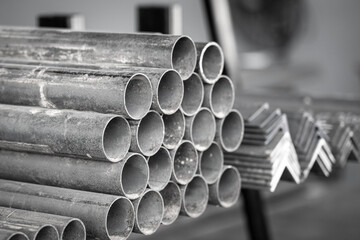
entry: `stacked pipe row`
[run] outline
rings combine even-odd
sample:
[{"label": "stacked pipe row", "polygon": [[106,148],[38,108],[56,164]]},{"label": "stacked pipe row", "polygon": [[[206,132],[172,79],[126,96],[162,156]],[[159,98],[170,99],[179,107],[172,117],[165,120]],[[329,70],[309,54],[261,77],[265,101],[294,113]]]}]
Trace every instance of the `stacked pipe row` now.
[{"label": "stacked pipe row", "polygon": [[200,216],[205,210],[208,203],[228,208],[237,202],[241,183],[238,170],[231,166],[224,166],[223,151],[233,152],[240,146],[243,135],[243,118],[237,110],[232,110],[235,97],[232,81],[222,74],[224,59],[221,48],[215,43],[194,43],[189,37],[157,34],[119,34],[9,28],[1,27],[0,32],[0,204],[0,238],[9,239],[14,235],[32,239],[85,239],[85,234],[88,239],[126,239],[133,232],[149,235],[155,232],[161,224],[167,225],[173,223],[180,214],[194,218]]}]

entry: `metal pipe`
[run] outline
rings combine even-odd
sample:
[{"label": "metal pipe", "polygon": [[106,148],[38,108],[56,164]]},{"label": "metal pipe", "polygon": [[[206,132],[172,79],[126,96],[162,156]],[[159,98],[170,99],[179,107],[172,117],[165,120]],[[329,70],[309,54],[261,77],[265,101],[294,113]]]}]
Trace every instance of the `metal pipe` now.
[{"label": "metal pipe", "polygon": [[2,27],[0,30],[0,57],[5,58],[50,61],[58,62],[81,63],[124,65],[147,67],[170,68],[178,71],[183,79],[188,78],[194,70],[196,65],[196,51],[194,42],[188,36],[183,36],[155,34],[130,34],[110,33],[80,32],[65,30],[36,29],[26,28]]},{"label": "metal pipe", "polygon": [[29,240],[29,238],[23,233],[19,231],[15,230],[11,230],[3,229],[0,227],[0,239],[5,240]]},{"label": "metal pipe", "polygon": [[[120,116],[90,112],[84,112],[69,110],[59,110],[47,109],[36,107],[30,107],[0,104],[0,148],[19,151],[36,152],[59,155],[65,155],[103,161],[117,162],[124,158],[128,151],[130,146],[131,138],[130,127],[126,119]],[[91,132],[87,131],[91,128]]]},{"label": "metal pipe", "polygon": [[152,88],[150,80],[144,74],[138,73],[122,73],[118,71],[78,68],[69,68],[38,66],[11,64],[0,64],[1,77],[0,82],[0,103],[17,105],[38,106],[46,108],[69,109],[84,111],[92,111],[106,113],[119,114],[135,120],[142,118],[150,109],[152,97]]},{"label": "metal pipe", "polygon": [[25,210],[35,211],[78,218],[82,220],[86,226],[88,238],[117,240],[122,239],[126,239],[130,234],[134,224],[135,216],[133,205],[128,198],[111,195],[61,188],[4,180],[0,180],[0,206],[8,207],[12,207]]},{"label": "metal pipe", "polygon": [[181,206],[181,191],[179,187],[175,182],[171,181],[170,181],[163,190],[160,191],[161,196],[162,195],[164,203],[164,215],[162,220],[162,224],[165,225],[169,225],[173,223],[178,217],[180,212]]},{"label": "metal pipe", "polygon": [[219,179],[213,184],[209,185],[209,204],[218,205],[225,208],[228,208],[232,206],[236,203],[238,199],[240,194],[241,184],[241,180],[239,171],[234,167],[230,165],[223,166],[223,168]]},{"label": "metal pipe", "polygon": [[243,139],[244,135],[244,121],[242,116],[238,110],[233,109],[229,113],[225,118],[219,119],[216,120],[216,130],[217,128],[215,139],[222,147],[226,152],[232,152],[236,151],[239,147]]},{"label": "metal pipe", "polygon": [[198,154],[192,142],[187,140],[183,140],[176,148],[170,151],[171,156],[173,161],[173,166],[172,179],[178,183],[178,184],[185,185],[189,183],[192,180],[196,173],[198,164]]},{"label": "metal pipe", "polygon": [[162,116],[164,124],[165,130],[165,132],[163,144],[166,148],[171,149],[173,149],[180,143],[184,136],[185,132],[185,118],[183,113],[179,110],[178,111],[171,115],[164,115]]},{"label": "metal pipe", "polygon": [[199,73],[205,83],[212,84],[216,82],[219,78],[223,71],[224,67],[224,55],[222,50],[220,46],[215,42],[196,42],[195,44],[197,52],[197,63],[195,71]]},{"label": "metal pipe", "polygon": [[138,152],[146,156],[151,156],[155,154],[160,148],[162,144],[164,139],[165,131],[164,123],[161,116],[158,112],[152,110],[147,113],[140,121],[129,121],[130,126],[132,135],[132,138],[130,147],[130,151]]},{"label": "metal pipe", "polygon": [[158,191],[147,189],[139,198],[133,201],[133,203],[135,210],[135,223],[133,231],[137,233],[140,233],[145,235],[149,235],[154,233],[159,227],[161,223],[163,217],[164,211],[164,203],[162,197]]},{"label": "metal pipe", "polygon": [[173,164],[172,159],[169,152],[166,148],[162,147],[161,147],[156,154],[148,158],[149,172],[149,179],[148,186],[152,189],[158,191],[162,190],[167,185],[170,180],[172,172]]},{"label": "metal pipe", "polygon": [[21,232],[28,236],[29,240],[59,240],[59,235],[55,227],[49,224],[47,224],[31,221],[18,223],[14,223],[5,221],[0,221],[0,229],[13,230],[17,229],[16,230]]},{"label": "metal pipe", "polygon": [[137,198],[145,189],[148,183],[149,169],[146,159],[142,155],[135,153],[129,153],[122,161],[115,163],[111,163],[70,158],[29,153],[11,152],[13,151],[0,150],[0,178],[4,179],[34,183],[67,188],[125,196],[131,199]]},{"label": "metal pipe", "polygon": [[231,79],[229,77],[222,75],[218,80],[218,81],[211,85],[207,84],[204,84],[204,97],[203,106],[211,109],[216,118],[223,118],[230,112],[233,107],[235,99],[235,93],[234,86]]},{"label": "metal pipe", "polygon": [[193,73],[189,78],[184,81],[184,95],[183,100],[181,104],[181,109],[185,116],[192,116],[196,114],[199,110],[203,102],[204,94],[204,87],[201,79],[199,75],[195,73]]},{"label": "metal pipe", "polygon": [[11,208],[0,207],[0,221],[4,221],[10,224],[24,224],[26,225],[30,223],[46,224],[50,224],[56,228],[59,234],[60,240],[85,240],[86,236],[86,232],[85,227],[83,223],[80,219],[63,216],[43,213],[31,211],[22,210]]},{"label": "metal pipe", "polygon": [[209,195],[209,190],[207,185],[204,179],[201,175],[196,175],[188,184],[184,186],[180,186],[181,191],[182,195],[182,199],[181,214],[192,218],[196,218],[203,214],[206,209],[208,201]]},{"label": "metal pipe", "polygon": [[186,117],[186,125],[184,138],[193,142],[195,147],[199,151],[203,151],[207,149],[211,144],[214,141],[216,129],[216,122],[214,116],[211,111],[207,108],[201,108],[195,115],[190,117]]},{"label": "metal pipe", "polygon": [[199,162],[198,171],[204,178],[207,184],[211,184],[215,183],[218,179],[221,173],[223,167],[224,159],[223,152],[220,146],[215,142],[213,142],[208,149],[203,152],[199,152]]}]

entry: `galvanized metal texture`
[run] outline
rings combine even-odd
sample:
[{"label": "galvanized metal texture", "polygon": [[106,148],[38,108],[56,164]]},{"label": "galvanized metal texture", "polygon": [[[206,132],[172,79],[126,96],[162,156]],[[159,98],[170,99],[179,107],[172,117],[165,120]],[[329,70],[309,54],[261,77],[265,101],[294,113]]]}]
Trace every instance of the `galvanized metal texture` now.
[{"label": "galvanized metal texture", "polygon": [[201,79],[199,75],[195,73],[193,73],[189,78],[184,81],[184,95],[183,100],[181,104],[181,111],[187,116],[192,116],[196,114],[198,112],[202,105],[204,97],[204,87]]},{"label": "galvanized metal texture", "polygon": [[181,206],[181,191],[179,187],[175,182],[171,181],[170,181],[163,190],[159,191],[162,196],[164,203],[164,215],[162,220],[162,224],[165,225],[169,225],[173,223],[178,217],[180,212]]},{"label": "galvanized metal texture", "polygon": [[12,230],[2,229],[0,226],[0,239],[7,240],[29,240],[28,236],[25,234],[17,230]]},{"label": "galvanized metal texture", "polygon": [[126,239],[130,234],[134,224],[135,217],[133,205],[127,198],[111,195],[60,188],[5,180],[0,180],[0,206],[16,208],[26,210],[35,211],[78,218],[84,222],[87,230],[87,238],[92,239],[108,239],[113,240]]},{"label": "galvanized metal texture", "polygon": [[162,190],[167,185],[170,180],[172,174],[173,166],[173,160],[170,155],[169,151],[165,148],[161,147],[156,154],[148,158],[149,173],[149,177],[148,186],[152,189],[158,191]]},{"label": "galvanized metal texture", "polygon": [[173,149],[180,143],[184,136],[185,132],[185,119],[184,114],[179,109],[178,111],[171,115],[164,115],[162,116],[164,124],[165,130],[165,132],[163,144],[167,149]]},{"label": "galvanized metal texture", "polygon": [[40,223],[35,221],[23,222],[18,223],[3,221],[5,220],[0,220],[0,229],[13,230],[17,229],[16,230],[21,232],[28,236],[30,240],[59,240],[59,235],[55,227],[49,224]]},{"label": "galvanized metal texture", "polygon": [[200,175],[202,175],[205,180],[207,184],[212,184],[216,182],[220,176],[221,173],[223,168],[224,158],[222,149],[217,142],[213,142],[208,149],[202,152],[199,152],[199,162],[198,171]]}]

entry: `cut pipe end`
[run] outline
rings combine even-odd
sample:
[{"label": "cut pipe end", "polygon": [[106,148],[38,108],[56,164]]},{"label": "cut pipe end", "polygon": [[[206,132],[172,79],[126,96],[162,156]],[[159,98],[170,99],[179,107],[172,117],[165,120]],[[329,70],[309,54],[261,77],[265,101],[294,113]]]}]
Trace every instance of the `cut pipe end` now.
[{"label": "cut pipe end", "polygon": [[63,232],[60,233],[60,239],[63,240],[85,240],[86,238],[86,232],[84,223],[79,219],[72,219],[72,220],[68,222],[66,226],[64,227]]},{"label": "cut pipe end", "polygon": [[180,143],[184,136],[185,130],[185,118],[183,114],[179,109],[178,111],[171,115],[163,115],[163,119],[165,128],[165,134],[163,144],[166,148],[171,149],[173,149]]},{"label": "cut pipe end", "polygon": [[184,90],[183,82],[179,74],[174,70],[166,70],[161,77],[158,84],[158,89],[156,89],[157,93],[157,98],[159,109],[162,113],[167,114],[172,114],[176,112],[180,107],[182,100],[183,100]]},{"label": "cut pipe end", "polygon": [[125,196],[130,199],[135,199],[139,197],[145,190],[149,180],[149,169],[148,164],[144,156],[140,154],[136,153],[129,153],[126,159],[122,170],[121,177],[121,187]]},{"label": "cut pipe end", "polygon": [[189,78],[184,81],[184,95],[183,100],[181,104],[181,109],[186,116],[192,116],[196,114],[199,110],[203,102],[204,96],[204,87],[201,79],[199,75],[195,73],[193,73]]},{"label": "cut pipe end", "polygon": [[194,72],[196,65],[197,55],[195,45],[194,43],[189,37],[185,36],[181,36],[176,42],[172,50],[172,56],[171,58],[172,68],[179,72],[180,75],[182,79],[186,79],[190,77],[190,75]]},{"label": "cut pipe end", "polygon": [[221,48],[217,43],[213,42],[209,42],[204,46],[200,46],[202,47],[199,58],[199,71],[203,79],[206,83],[212,84],[216,82],[222,73],[223,72],[224,64],[224,56],[223,52]]},{"label": "cut pipe end", "polygon": [[199,112],[194,116],[193,115],[192,120],[189,127],[190,127],[190,138],[194,144],[195,148],[200,151],[204,151],[205,150],[210,146],[213,141],[215,137],[216,131],[216,122],[214,117],[212,113],[209,109],[205,108],[201,108]]},{"label": "cut pipe end", "polygon": [[[4,237],[7,237],[3,240],[29,240],[28,236],[23,233],[19,232],[15,232],[17,233],[12,233],[7,236]],[[1,234],[0,232],[0,235],[1,236],[4,236],[2,235]]]},{"label": "cut pipe end", "polygon": [[170,225],[171,224],[178,218],[181,208],[181,191],[178,185],[174,182],[170,181],[167,185],[160,193],[162,195],[164,203],[164,215],[162,220],[162,224],[166,225]]},{"label": "cut pipe end", "polygon": [[172,160],[169,152],[166,148],[162,147],[161,147],[158,152],[154,155],[150,157],[149,156],[148,162],[150,174],[149,175],[149,180],[148,184],[151,189],[159,191],[163,189],[168,183],[171,177],[173,164],[172,165]]},{"label": "cut pipe end", "polygon": [[59,235],[58,232],[54,226],[50,225],[44,225],[43,227],[39,229],[37,233],[35,234],[33,239],[36,240],[44,240],[55,239],[59,239]]},{"label": "cut pipe end", "polygon": [[220,136],[219,139],[220,143],[224,150],[228,152],[232,152],[236,151],[239,147],[242,141],[244,134],[244,123],[243,118],[239,111],[235,110],[233,110],[223,119],[218,120],[220,125],[218,128],[218,132]]},{"label": "cut pipe end", "polygon": [[218,118],[224,118],[231,110],[234,104],[235,99],[234,86],[231,79],[229,77],[225,76],[221,76],[217,82],[213,85],[210,91],[210,108],[215,116]]},{"label": "cut pipe end", "polygon": [[211,184],[215,183],[218,179],[221,173],[222,172],[224,159],[223,152],[220,146],[215,142],[213,142],[209,148],[200,154],[199,159],[199,171],[200,173],[204,178],[207,184]]},{"label": "cut pipe end", "polygon": [[134,208],[130,200],[124,197],[120,197],[114,201],[109,209],[107,214],[106,225],[106,229],[108,238],[114,240],[123,239],[127,239],[131,233],[134,225],[135,219],[135,213]]},{"label": "cut pipe end", "polygon": [[187,184],[192,180],[196,173],[198,162],[198,154],[194,146],[190,141],[184,140],[176,149],[172,150],[173,164],[173,174],[174,180],[178,183],[183,185]]},{"label": "cut pipe end", "polygon": [[104,153],[107,159],[112,162],[117,162],[124,158],[129,150],[131,142],[131,132],[129,124],[125,118],[118,116],[111,119],[107,124],[103,132],[103,136],[102,140],[103,148]]},{"label": "cut pipe end", "polygon": [[124,95],[125,97],[124,101],[125,105],[125,110],[128,116],[132,119],[138,120],[145,116],[151,107],[153,94],[152,87],[150,80],[143,74],[134,74],[129,80],[126,86],[124,91],[125,91]]}]

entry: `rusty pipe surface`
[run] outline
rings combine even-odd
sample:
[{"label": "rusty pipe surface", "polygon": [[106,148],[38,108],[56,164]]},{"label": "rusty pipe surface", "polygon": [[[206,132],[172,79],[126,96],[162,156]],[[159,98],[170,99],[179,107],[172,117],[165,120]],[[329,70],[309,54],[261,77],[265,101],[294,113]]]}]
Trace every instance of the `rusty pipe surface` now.
[{"label": "rusty pipe surface", "polygon": [[215,42],[196,42],[195,44],[197,52],[197,62],[195,71],[198,72],[205,83],[212,84],[216,82],[219,78],[223,71],[224,65],[224,55],[221,47]]},{"label": "rusty pipe surface", "polygon": [[5,240],[29,240],[28,236],[25,234],[17,230],[12,230],[2,229],[0,226],[0,239]]},{"label": "rusty pipe surface", "polygon": [[228,208],[232,206],[236,203],[238,199],[240,194],[241,184],[241,180],[239,171],[234,167],[230,165],[225,165],[222,170],[220,177],[214,184],[209,185],[209,204],[218,205],[225,208]]},{"label": "rusty pipe surface", "polygon": [[49,61],[58,62],[106,64],[166,68],[174,69],[179,72],[182,78],[185,79],[189,77],[195,69],[197,56],[194,42],[188,36],[183,36],[156,34],[130,34],[112,33],[80,32],[65,30],[1,27],[0,30],[0,57],[5,58]]},{"label": "rusty pipe surface", "polygon": [[118,71],[78,68],[71,68],[10,64],[2,63],[0,66],[0,103],[17,105],[38,106],[46,108],[69,109],[84,111],[93,111],[103,113],[119,114],[131,119],[141,119],[150,110],[152,98],[152,84],[146,75],[139,73],[122,73]]},{"label": "rusty pipe surface", "polygon": [[0,207],[0,221],[4,221],[11,224],[28,224],[34,222],[40,224],[50,224],[56,228],[59,234],[60,240],[85,240],[86,236],[86,232],[85,227],[83,223],[80,219],[63,216],[43,213],[3,207]]},{"label": "rusty pipe surface", "polygon": [[130,148],[131,136],[130,127],[126,119],[120,116],[90,112],[84,112],[69,110],[58,110],[35,107],[31,107],[0,104],[0,148],[19,151],[37,152],[49,154],[63,155],[103,161],[117,162],[124,158]]},{"label": "rusty pipe surface", "polygon": [[192,218],[196,218],[203,214],[206,209],[208,203],[209,193],[208,185],[206,183],[204,179],[201,175],[196,175],[188,184],[184,186],[180,186],[181,191],[182,195],[182,199],[181,214]]},{"label": "rusty pipe surface", "polygon": [[163,144],[167,149],[173,149],[180,143],[184,136],[185,132],[185,118],[183,113],[179,110],[173,114],[169,115],[164,115],[162,116],[164,124],[165,130],[165,132]]},{"label": "rusty pipe surface", "polygon": [[165,129],[163,120],[161,116],[158,112],[151,110],[139,121],[134,121],[130,120],[129,122],[132,134],[132,138],[130,147],[130,151],[134,152],[138,152],[146,156],[151,156],[155,154],[160,148],[163,142],[165,133]]},{"label": "rusty pipe surface", "polygon": [[203,151],[207,149],[211,144],[215,138],[216,128],[216,122],[214,116],[211,111],[207,108],[201,108],[195,115],[190,117],[186,117],[186,125],[184,138],[193,142],[195,147],[199,151]]},{"label": "rusty pipe surface", "polygon": [[170,180],[172,172],[173,166],[172,158],[171,157],[169,152],[166,148],[162,147],[154,155],[148,158],[149,174],[149,179],[148,186],[152,189],[158,191],[162,190],[168,183]]},{"label": "rusty pipe surface", "polygon": [[223,118],[230,112],[233,107],[235,99],[235,93],[234,86],[231,79],[228,77],[223,75],[213,84],[204,84],[204,97],[203,106],[209,108],[217,118]]},{"label": "rusty pipe surface", "polygon": [[81,219],[85,224],[87,231],[87,237],[90,239],[108,239],[113,240],[126,239],[131,233],[134,223],[135,217],[134,208],[130,200],[126,198],[112,195],[61,188],[27,183],[4,180],[0,180],[0,206],[16,208],[26,210],[42,212],[51,214],[67,216]]},{"label": "rusty pipe surface", "polygon": [[122,160],[116,163],[111,163],[71,158],[30,153],[0,150],[0,178],[4,179],[34,183],[67,188],[125,196],[131,199],[137,198],[145,189],[148,183],[149,173],[149,169],[146,160],[142,155],[135,153],[130,153]]},{"label": "rusty pipe surface", "polygon": [[169,225],[173,223],[178,217],[180,212],[181,206],[181,191],[179,187],[175,182],[171,181],[170,181],[160,193],[162,196],[164,203],[164,215],[162,220],[162,224],[165,225]]},{"label": "rusty pipe surface", "polygon": [[133,231],[137,233],[140,233],[145,235],[149,235],[154,233],[159,227],[161,223],[163,217],[164,211],[164,203],[162,197],[158,191],[148,189],[137,199],[132,201],[135,209],[135,223]]},{"label": "rusty pipe surface", "polygon": [[245,126],[244,125],[244,121],[242,116],[238,110],[232,109],[227,116],[221,119],[216,119],[216,130],[217,128],[215,139],[222,147],[226,152],[232,152],[236,151],[239,147],[243,139]]},{"label": "rusty pipe surface", "polygon": [[201,79],[199,75],[195,73],[193,73],[189,78],[184,81],[184,95],[183,100],[181,104],[181,109],[185,116],[192,116],[196,114],[199,110],[203,102],[204,94],[204,87]]},{"label": "rusty pipe surface", "polygon": [[171,156],[174,166],[173,164],[172,180],[176,181],[178,184],[185,185],[189,183],[192,180],[196,173],[198,164],[198,154],[192,142],[187,140],[183,140],[176,148],[170,151]]},{"label": "rusty pipe surface", "polygon": [[0,229],[13,230],[17,229],[16,230],[21,232],[28,236],[30,240],[59,240],[59,235],[55,227],[49,224],[41,223],[34,221],[10,222],[2,220],[0,220]]},{"label": "rusty pipe surface", "polygon": [[211,184],[215,183],[218,179],[221,173],[223,167],[224,161],[223,151],[222,150],[220,146],[215,142],[213,142],[208,149],[202,152],[199,152],[199,161],[198,172],[202,175],[205,180],[207,184]]}]

